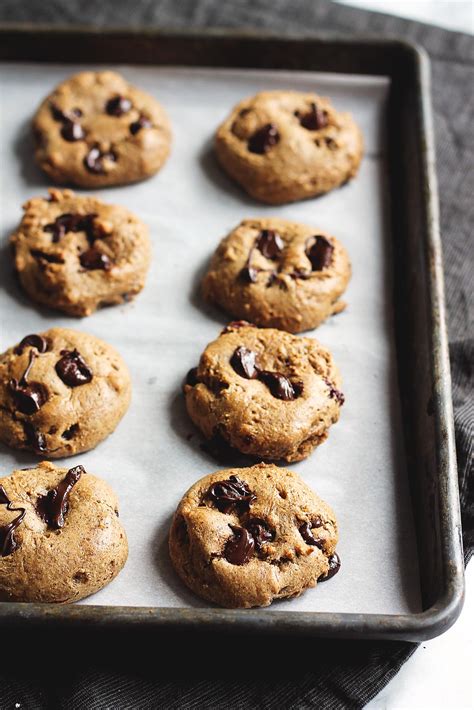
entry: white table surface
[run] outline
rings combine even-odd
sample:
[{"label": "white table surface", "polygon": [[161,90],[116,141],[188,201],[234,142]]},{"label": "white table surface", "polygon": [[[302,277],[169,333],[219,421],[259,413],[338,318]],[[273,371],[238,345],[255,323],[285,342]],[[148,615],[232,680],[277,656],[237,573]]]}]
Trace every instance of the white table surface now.
[{"label": "white table surface", "polygon": [[[474,710],[474,562],[466,569],[466,601],[460,617],[453,627],[442,636],[422,644],[397,675],[376,698],[366,706],[366,710]],[[401,16],[437,25],[445,28],[474,34],[474,0],[344,0],[344,4]]]}]

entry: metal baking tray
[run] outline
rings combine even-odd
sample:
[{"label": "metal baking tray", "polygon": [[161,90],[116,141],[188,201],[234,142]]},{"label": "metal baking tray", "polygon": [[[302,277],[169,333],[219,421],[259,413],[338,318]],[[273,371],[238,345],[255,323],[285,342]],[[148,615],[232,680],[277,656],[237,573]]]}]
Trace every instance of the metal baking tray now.
[{"label": "metal baking tray", "polygon": [[322,72],[389,77],[390,85],[386,127],[389,157],[390,274],[393,290],[396,361],[407,476],[410,487],[420,574],[421,612],[396,614],[287,611],[283,605],[267,610],[226,610],[214,608],[175,608],[131,606],[0,604],[0,619],[3,626],[35,628],[47,624],[56,628],[133,629],[262,633],[350,638],[378,638],[417,641],[438,635],[454,623],[462,607],[464,584],[461,534],[441,256],[428,59],[423,51],[404,42],[366,38],[351,40],[335,36],[279,36],[225,31],[188,32],[73,29],[5,26],[0,29],[0,59],[4,62],[24,62],[70,64],[140,65]]}]

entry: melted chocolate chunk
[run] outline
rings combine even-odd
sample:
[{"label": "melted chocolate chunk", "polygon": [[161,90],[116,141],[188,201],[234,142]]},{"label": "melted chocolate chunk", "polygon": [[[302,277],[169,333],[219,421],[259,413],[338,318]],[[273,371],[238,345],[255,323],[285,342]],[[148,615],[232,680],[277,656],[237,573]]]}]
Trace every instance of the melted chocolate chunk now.
[{"label": "melted chocolate chunk", "polygon": [[320,527],[320,525],[316,525],[312,522],[305,522],[299,527],[299,531],[302,537],[308,545],[316,546],[322,550],[324,549],[323,542],[319,540],[314,537],[312,532],[312,528],[316,527]]},{"label": "melted chocolate chunk", "polygon": [[6,557],[13,553],[18,547],[18,543],[15,537],[15,531],[19,526],[25,517],[26,509],[22,507],[14,508],[3,486],[0,485],[0,504],[7,506],[7,510],[13,512],[21,512],[18,516],[13,519],[10,523],[0,526],[0,557]]},{"label": "melted chocolate chunk", "polygon": [[284,242],[276,230],[262,230],[257,238],[255,245],[258,250],[263,254],[263,256],[269,259],[276,259],[281,253],[284,247]]},{"label": "melted chocolate chunk", "polygon": [[85,232],[88,240],[91,244],[95,239],[95,228],[94,221],[97,215],[92,213],[84,215],[78,214],[65,213],[57,217],[55,222],[46,225],[43,229],[46,232],[51,232],[53,235],[52,242],[56,243],[69,232]]},{"label": "melted chocolate chunk", "polygon": [[320,271],[329,266],[332,260],[334,250],[334,246],[324,237],[321,235],[308,239],[306,246],[306,255],[310,261],[313,271]]},{"label": "melted chocolate chunk", "polygon": [[44,496],[39,497],[36,506],[36,510],[38,514],[46,523],[50,528],[59,529],[63,527],[65,523],[65,516],[69,507],[68,499],[72,489],[86,471],[80,465],[69,470],[63,480],[53,489],[52,489]]},{"label": "melted chocolate chunk", "polygon": [[149,119],[142,115],[141,115],[138,120],[130,124],[129,128],[131,135],[136,135],[141,129],[146,128],[152,128],[152,123]]},{"label": "melted chocolate chunk", "polygon": [[112,263],[109,257],[105,254],[101,252],[95,247],[92,247],[81,254],[79,260],[82,267],[87,270],[100,270],[109,271],[112,267]]},{"label": "melted chocolate chunk", "polygon": [[78,351],[75,348],[73,351],[63,350],[59,353],[63,356],[56,364],[55,369],[61,380],[67,385],[71,387],[77,387],[91,382],[94,375]]},{"label": "melted chocolate chunk", "polygon": [[240,346],[234,352],[230,361],[233,368],[240,376],[249,379],[255,379],[258,375],[259,371],[256,365],[256,354],[252,351],[244,347]]},{"label": "melted chocolate chunk", "polygon": [[265,383],[270,390],[271,394],[275,397],[282,400],[289,401],[293,400],[300,396],[302,389],[299,385],[292,383],[287,377],[280,373],[267,371],[259,371],[258,379]]},{"label": "melted chocolate chunk", "polygon": [[250,138],[248,142],[248,150],[253,153],[260,154],[265,154],[280,141],[280,135],[276,126],[274,123],[268,123],[254,133]]},{"label": "melted chocolate chunk", "polygon": [[186,374],[185,384],[192,386],[198,385],[199,381],[199,380],[197,376],[198,369],[199,368],[195,367],[188,371],[187,376]]},{"label": "melted chocolate chunk", "polygon": [[79,431],[79,426],[76,422],[76,424],[74,424],[62,433],[62,438],[69,440],[73,439],[77,434]]},{"label": "melted chocolate chunk", "polygon": [[246,264],[243,268],[240,273],[241,277],[246,281],[252,283],[256,283],[257,281],[258,273],[262,270],[251,266],[250,263],[251,255],[254,249],[252,249]]},{"label": "melted chocolate chunk", "polygon": [[245,527],[255,541],[255,548],[257,552],[261,551],[262,547],[265,543],[273,541],[275,538],[275,531],[271,529],[264,520],[257,518],[251,518],[245,523]]},{"label": "melted chocolate chunk", "polygon": [[29,421],[22,422],[26,438],[26,443],[38,453],[46,453],[47,451],[46,440],[44,434],[36,429]]},{"label": "melted chocolate chunk", "polygon": [[220,481],[212,484],[207,493],[208,496],[220,512],[227,513],[236,508],[240,512],[244,512],[248,510],[252,502],[257,498],[250,490],[246,482],[242,481],[236,476],[232,475],[228,480]]},{"label": "melted chocolate chunk", "polygon": [[311,109],[306,113],[302,115],[298,112],[296,112],[302,126],[309,130],[320,130],[328,125],[328,120],[327,113],[319,108],[314,101],[311,105]]},{"label": "melted chocolate chunk", "polygon": [[325,383],[328,385],[329,389],[329,397],[332,398],[336,399],[336,400],[341,407],[343,405],[345,401],[345,397],[343,393],[334,386],[329,380],[325,379]]},{"label": "melted chocolate chunk", "polygon": [[327,575],[322,575],[317,581],[320,582],[326,581],[335,575],[339,570],[341,566],[341,562],[338,553],[334,553],[328,558],[329,568]]},{"label": "melted chocolate chunk", "polygon": [[82,110],[76,107],[70,110],[66,111],[61,110],[56,106],[52,104],[51,110],[54,120],[60,122],[72,122],[79,118],[83,115]]},{"label": "melted chocolate chunk", "polygon": [[98,146],[93,146],[84,159],[84,165],[88,171],[94,174],[105,174],[106,172],[104,162],[107,160],[115,162],[117,159],[116,155],[112,151],[106,152],[102,152]]},{"label": "melted chocolate chunk", "polygon": [[81,124],[75,121],[65,121],[61,129],[61,135],[65,140],[69,142],[73,142],[83,140],[85,136],[85,132]]},{"label": "melted chocolate chunk", "polygon": [[108,101],[106,105],[106,113],[112,116],[119,117],[130,111],[132,107],[132,102],[128,99],[122,96],[118,95]]},{"label": "melted chocolate chunk", "polygon": [[22,414],[31,415],[37,412],[44,404],[48,398],[48,392],[45,386],[37,382],[28,382],[28,376],[34,361],[37,356],[35,349],[31,349],[29,355],[29,363],[19,382],[13,378],[9,381],[9,387],[16,407]]},{"label": "melted chocolate chunk", "polygon": [[25,348],[30,347],[34,348],[40,353],[45,353],[48,348],[48,341],[40,335],[34,334],[29,335],[25,336],[14,350],[14,353],[18,355],[22,354]]},{"label": "melted chocolate chunk", "polygon": [[251,534],[244,528],[231,525],[230,526],[234,534],[227,542],[224,549],[224,556],[228,562],[234,565],[242,565],[248,563],[254,553],[255,547],[255,541]]}]

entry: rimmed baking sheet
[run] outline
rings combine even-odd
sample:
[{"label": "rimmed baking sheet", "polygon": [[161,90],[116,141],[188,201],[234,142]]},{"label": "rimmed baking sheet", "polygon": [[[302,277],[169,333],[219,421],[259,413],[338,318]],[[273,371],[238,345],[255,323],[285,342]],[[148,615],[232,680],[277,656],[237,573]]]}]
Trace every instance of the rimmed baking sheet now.
[{"label": "rimmed baking sheet", "polygon": [[[195,364],[205,344],[216,337],[227,318],[202,304],[197,286],[206,264],[219,239],[243,218],[274,215],[311,224],[337,236],[348,248],[353,264],[353,277],[347,293],[348,309],[310,334],[331,349],[342,373],[346,400],[339,423],[331,429],[329,440],[308,459],[292,467],[335,509],[340,525],[341,570],[337,577],[296,599],[271,606],[276,611],[353,612],[394,614],[421,611],[417,555],[401,428],[394,340],[386,143],[383,127],[389,84],[385,78],[299,72],[141,67],[126,66],[112,67],[159,99],[170,115],[174,134],[173,154],[158,176],[138,185],[96,191],[102,199],[131,208],[149,225],[155,254],[145,290],[132,304],[103,310],[87,319],[75,320],[33,305],[16,287],[6,246],[8,236],[21,217],[21,204],[31,196],[44,194],[49,183],[33,164],[29,122],[41,99],[59,82],[84,66],[4,64],[1,79],[1,182],[0,343],[1,352],[27,334],[55,326],[72,327],[97,335],[117,347],[130,367],[133,381],[133,403],[115,433],[93,451],[65,461],[65,465],[79,463],[110,482],[119,496],[121,517],[130,541],[130,557],[124,570],[114,582],[84,604],[177,607],[207,607],[183,587],[171,569],[165,544],[171,516],[183,492],[198,478],[221,467],[200,449],[201,438],[187,417],[180,389],[184,374]],[[251,200],[222,174],[212,154],[212,133],[236,101],[261,89],[288,89],[313,90],[331,97],[338,109],[351,111],[363,130],[367,150],[357,179],[322,198],[280,207],[266,207]],[[35,457],[0,447],[0,475],[8,475],[13,468],[34,463]]]}]

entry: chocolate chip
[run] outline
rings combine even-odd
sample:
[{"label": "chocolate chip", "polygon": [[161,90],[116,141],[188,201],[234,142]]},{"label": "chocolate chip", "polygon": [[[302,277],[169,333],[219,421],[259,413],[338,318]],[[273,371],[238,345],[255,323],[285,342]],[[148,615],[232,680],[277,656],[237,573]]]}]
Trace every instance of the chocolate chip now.
[{"label": "chocolate chip", "polygon": [[245,524],[245,528],[251,535],[255,543],[255,549],[259,552],[265,543],[273,541],[275,538],[275,533],[268,525],[265,521],[259,518],[250,518]]},{"label": "chocolate chip", "polygon": [[236,508],[241,512],[245,512],[256,498],[256,497],[250,490],[247,483],[241,480],[236,475],[231,475],[229,479],[212,484],[207,493],[208,496],[220,512],[227,513]]},{"label": "chocolate chip", "polygon": [[77,434],[79,431],[79,426],[76,422],[76,424],[74,424],[62,433],[62,438],[69,440],[73,439]]},{"label": "chocolate chip", "polygon": [[324,379],[325,383],[329,386],[329,397],[335,399],[341,407],[345,401],[345,397],[341,390],[338,390],[328,379]]},{"label": "chocolate chip", "polygon": [[65,526],[65,516],[69,507],[69,496],[72,489],[80,479],[81,475],[85,473],[83,466],[78,466],[69,470],[64,478],[56,487],[52,489],[44,496],[39,496],[36,506],[36,512],[47,524],[50,528],[59,529]]},{"label": "chocolate chip", "polygon": [[199,380],[197,376],[198,369],[199,368],[195,367],[188,371],[187,376],[186,374],[185,384],[192,386],[198,385],[199,381]]},{"label": "chocolate chip", "polygon": [[30,422],[26,421],[22,422],[26,438],[26,443],[38,453],[46,453],[47,451],[46,440],[44,434],[36,429]]},{"label": "chocolate chip", "polygon": [[284,242],[276,230],[262,230],[257,238],[255,245],[263,255],[265,257],[269,259],[276,259],[281,253],[285,245]]},{"label": "chocolate chip", "polygon": [[54,222],[48,224],[43,227],[43,231],[52,233],[53,237],[52,241],[56,243],[69,232],[85,232],[89,242],[95,241],[95,226],[94,222],[97,215],[90,213],[85,215],[66,213],[57,217]]},{"label": "chocolate chip", "polygon": [[88,171],[94,174],[105,174],[106,172],[104,164],[105,160],[114,161],[118,160],[114,152],[102,152],[98,146],[93,146],[84,159],[84,165]]},{"label": "chocolate chip", "polygon": [[126,113],[130,111],[132,107],[132,102],[128,99],[122,96],[118,95],[108,101],[106,105],[106,113],[112,116],[119,117]]},{"label": "chocolate chip", "polygon": [[314,527],[321,527],[319,526],[314,526],[312,523],[306,522],[299,527],[299,531],[302,537],[308,545],[316,546],[323,551],[323,542],[317,539],[313,536],[312,529]]},{"label": "chocolate chip", "polygon": [[309,130],[320,130],[328,125],[328,120],[327,113],[319,108],[316,103],[312,102],[311,105],[311,109],[306,113],[302,115],[298,112],[295,113],[299,117],[300,123],[303,127]]},{"label": "chocolate chip", "polygon": [[10,523],[0,526],[0,557],[5,557],[13,553],[18,547],[18,543],[15,537],[15,531],[24,519],[26,510],[22,507],[14,508],[3,486],[0,485],[0,504],[7,506],[7,510],[13,512],[20,512],[20,515],[14,518]]},{"label": "chocolate chip", "polygon": [[87,270],[100,270],[109,271],[112,267],[112,263],[109,257],[94,247],[92,247],[81,254],[79,258],[82,267]]},{"label": "chocolate chip", "polygon": [[130,124],[129,128],[131,135],[135,135],[143,128],[148,128],[152,127],[152,123],[149,119],[142,115],[141,115],[138,120]]},{"label": "chocolate chip", "polygon": [[332,260],[334,250],[334,246],[323,235],[318,235],[307,240],[306,247],[306,255],[310,261],[313,271],[320,271],[329,266]]},{"label": "chocolate chip", "polygon": [[72,121],[65,121],[61,129],[61,135],[65,140],[69,142],[73,142],[81,140],[85,138],[85,132],[82,126],[78,122]]},{"label": "chocolate chip", "polygon": [[230,526],[234,534],[227,542],[224,549],[224,556],[228,562],[234,565],[242,565],[248,563],[254,553],[255,547],[255,542],[251,534],[244,528],[231,525]]},{"label": "chocolate chip", "polygon": [[253,153],[260,154],[265,154],[280,141],[280,135],[276,126],[273,123],[269,123],[256,131],[250,138],[248,142],[248,150]]},{"label": "chocolate chip", "polygon": [[59,122],[63,122],[74,121],[82,116],[83,112],[79,108],[75,107],[70,110],[61,110],[56,106],[52,104],[51,110],[54,120]]},{"label": "chocolate chip", "polygon": [[40,353],[45,353],[48,348],[48,341],[40,335],[35,334],[31,334],[24,337],[16,347],[13,352],[18,355],[22,354],[25,348],[30,347],[34,348]]},{"label": "chocolate chip", "polygon": [[73,351],[63,350],[59,353],[63,356],[56,364],[55,369],[61,380],[67,385],[71,387],[77,387],[91,382],[94,375],[78,351],[75,348]]},{"label": "chocolate chip", "polygon": [[328,559],[329,569],[327,574],[321,576],[317,581],[320,582],[326,581],[335,575],[339,570],[341,566],[341,562],[339,557],[337,553],[333,553]]},{"label": "chocolate chip", "polygon": [[294,384],[285,376],[278,372],[260,371],[258,377],[258,379],[265,383],[274,397],[282,400],[289,401],[296,399],[301,394],[302,390],[301,386]]},{"label": "chocolate chip", "polygon": [[244,347],[240,346],[234,352],[230,361],[233,368],[240,376],[249,379],[255,379],[258,375],[258,369],[256,365],[256,354],[252,351]]}]

